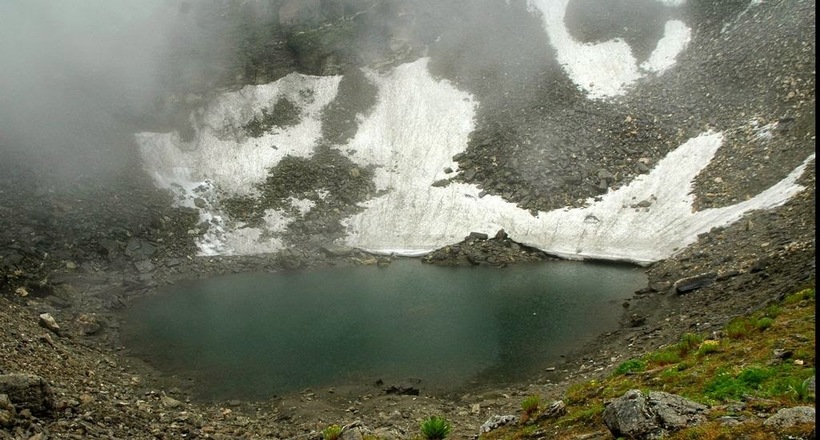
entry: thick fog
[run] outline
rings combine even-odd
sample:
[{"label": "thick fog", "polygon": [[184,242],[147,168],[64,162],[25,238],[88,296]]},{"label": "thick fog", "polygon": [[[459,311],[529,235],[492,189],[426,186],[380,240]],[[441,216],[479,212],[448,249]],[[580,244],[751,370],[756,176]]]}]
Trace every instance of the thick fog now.
[{"label": "thick fog", "polygon": [[31,168],[39,178],[54,182],[69,182],[82,177],[114,177],[132,165],[127,158],[131,152],[130,138],[133,122],[139,115],[152,112],[160,89],[159,74],[161,65],[168,55],[167,36],[174,20],[182,12],[177,2],[164,0],[119,1],[99,0],[5,0],[0,3],[0,160],[7,166]]}]

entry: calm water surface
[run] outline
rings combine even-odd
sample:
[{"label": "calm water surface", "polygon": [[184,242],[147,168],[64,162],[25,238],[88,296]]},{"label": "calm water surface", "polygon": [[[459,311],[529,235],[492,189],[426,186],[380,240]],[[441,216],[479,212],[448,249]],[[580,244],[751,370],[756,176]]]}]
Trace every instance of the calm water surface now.
[{"label": "calm water surface", "polygon": [[307,272],[238,274],[174,285],[134,305],[129,311],[122,329],[124,341],[131,354],[148,361],[164,373],[191,379],[197,394],[204,398],[264,398],[306,388],[375,383],[379,378],[387,384],[421,380],[414,385],[426,392],[449,392],[469,384],[503,384],[523,379],[559,360],[559,356],[604,332],[615,329],[623,309],[620,304],[647,281],[640,268],[564,261],[496,268],[447,268],[425,265],[416,260],[396,260],[388,267],[358,267]]}]

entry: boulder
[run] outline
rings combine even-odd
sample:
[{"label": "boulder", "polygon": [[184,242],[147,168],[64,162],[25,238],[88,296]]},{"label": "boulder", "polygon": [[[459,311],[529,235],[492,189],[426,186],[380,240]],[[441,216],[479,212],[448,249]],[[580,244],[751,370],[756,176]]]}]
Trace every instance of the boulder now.
[{"label": "boulder", "polygon": [[604,410],[603,418],[606,425],[615,437],[624,437],[634,440],[640,440],[659,439],[671,432],[701,423],[706,420],[704,413],[707,407],[679,396],[663,392],[651,392],[646,396],[639,390],[630,390],[622,396],[610,402]]},{"label": "boulder", "polygon": [[513,424],[518,422],[518,417],[514,415],[494,415],[480,426],[480,433],[487,433],[500,427],[509,424]]},{"label": "boulder", "polygon": [[714,283],[717,277],[717,273],[710,272],[680,279],[674,283],[674,286],[676,293],[681,294],[687,293],[696,290]]},{"label": "boulder", "polygon": [[787,428],[804,424],[815,424],[815,408],[807,406],[797,406],[799,407],[785,408],[779,410],[765,421],[763,425],[779,428]]},{"label": "boulder", "polygon": [[8,399],[18,411],[29,409],[33,415],[48,415],[54,410],[55,406],[54,394],[46,380],[39,376],[26,374],[5,374],[0,376],[0,395],[6,395]]}]

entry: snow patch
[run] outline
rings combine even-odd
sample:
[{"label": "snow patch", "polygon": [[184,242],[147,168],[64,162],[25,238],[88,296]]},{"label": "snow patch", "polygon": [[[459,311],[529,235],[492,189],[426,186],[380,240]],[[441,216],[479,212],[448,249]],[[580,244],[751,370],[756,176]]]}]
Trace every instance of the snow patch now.
[{"label": "snow patch", "polygon": [[675,59],[685,48],[691,40],[691,29],[682,22],[678,20],[669,20],[665,25],[664,36],[659,40],[655,49],[647,60],[639,66],[643,70],[661,74],[675,64]]},{"label": "snow patch", "polygon": [[803,189],[795,183],[805,164],[770,189],[749,200],[733,206],[693,212],[692,180],[711,160],[723,141],[722,133],[708,132],[689,140],[660,161],[648,175],[639,176],[626,186],[606,194],[597,201],[589,198],[587,207],[540,212],[535,216],[495,195],[479,196],[480,189],[473,185],[452,182],[445,186],[430,186],[434,181],[444,178],[443,168],[453,165],[451,157],[465,148],[475,112],[474,101],[448,83],[434,80],[426,70],[426,63],[421,61],[401,66],[387,74],[370,74],[379,89],[379,103],[350,143],[349,157],[363,166],[376,165],[378,186],[386,193],[362,204],[364,210],[344,221],[349,233],[344,240],[346,245],[384,254],[419,255],[460,241],[473,230],[492,234],[503,228],[513,239],[553,254],[576,259],[591,258],[630,261],[643,264],[666,258],[695,241],[698,234],[736,221],[748,211],[778,206]]},{"label": "snow patch", "polygon": [[[563,67],[574,83],[587,94],[590,99],[601,99],[623,95],[630,86],[648,73],[662,73],[673,65],[678,54],[684,50],[691,38],[691,30],[681,21],[671,20],[665,24],[665,33],[648,59],[639,67],[630,47],[624,40],[616,39],[594,44],[579,43],[572,38],[564,22],[568,0],[528,0],[529,7],[540,11],[551,44],[556,51],[558,61]],[[659,1],[670,6],[679,6],[686,2],[679,0]]]},{"label": "snow patch", "polygon": [[[244,87],[240,90],[221,95],[206,107],[194,113],[190,120],[195,129],[195,137],[189,142],[184,142],[178,132],[158,133],[146,132],[135,134],[145,168],[153,178],[158,187],[168,189],[175,195],[177,205],[198,209],[201,222],[208,222],[209,227],[198,243],[201,255],[227,255],[272,252],[282,248],[282,242],[275,237],[290,220],[284,212],[266,213],[264,226],[260,228],[248,228],[241,224],[232,224],[221,210],[218,202],[220,198],[256,194],[257,186],[266,179],[271,168],[286,156],[309,157],[321,133],[320,111],[336,96],[341,76],[316,77],[292,73],[271,84]],[[300,119],[296,125],[274,129],[257,138],[248,136],[243,127],[255,117],[261,116],[262,109],[270,111],[281,97],[290,100],[300,109]],[[303,201],[295,201],[294,206],[302,215],[313,206]]]}]

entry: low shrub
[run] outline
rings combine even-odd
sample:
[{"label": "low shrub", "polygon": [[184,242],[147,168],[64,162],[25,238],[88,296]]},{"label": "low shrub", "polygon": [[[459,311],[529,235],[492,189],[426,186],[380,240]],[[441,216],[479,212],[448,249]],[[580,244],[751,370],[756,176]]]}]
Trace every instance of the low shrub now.
[{"label": "low shrub", "polygon": [[726,333],[730,338],[735,339],[740,339],[746,337],[755,327],[748,319],[742,318],[737,318],[731,321],[730,321],[726,328]]},{"label": "low shrub", "polygon": [[661,366],[666,365],[677,363],[682,360],[678,347],[674,346],[665,350],[657,352],[651,353],[647,358],[650,363]]},{"label": "low shrub", "polygon": [[614,373],[617,375],[622,375],[632,373],[640,372],[645,370],[647,365],[646,362],[640,359],[631,359],[622,363],[616,368]]},{"label": "low shrub", "polygon": [[758,330],[763,331],[771,327],[775,320],[769,317],[762,317],[755,322],[755,325]]},{"label": "low shrub", "polygon": [[705,340],[700,344],[696,353],[698,356],[702,356],[719,351],[720,342],[716,340]]}]

